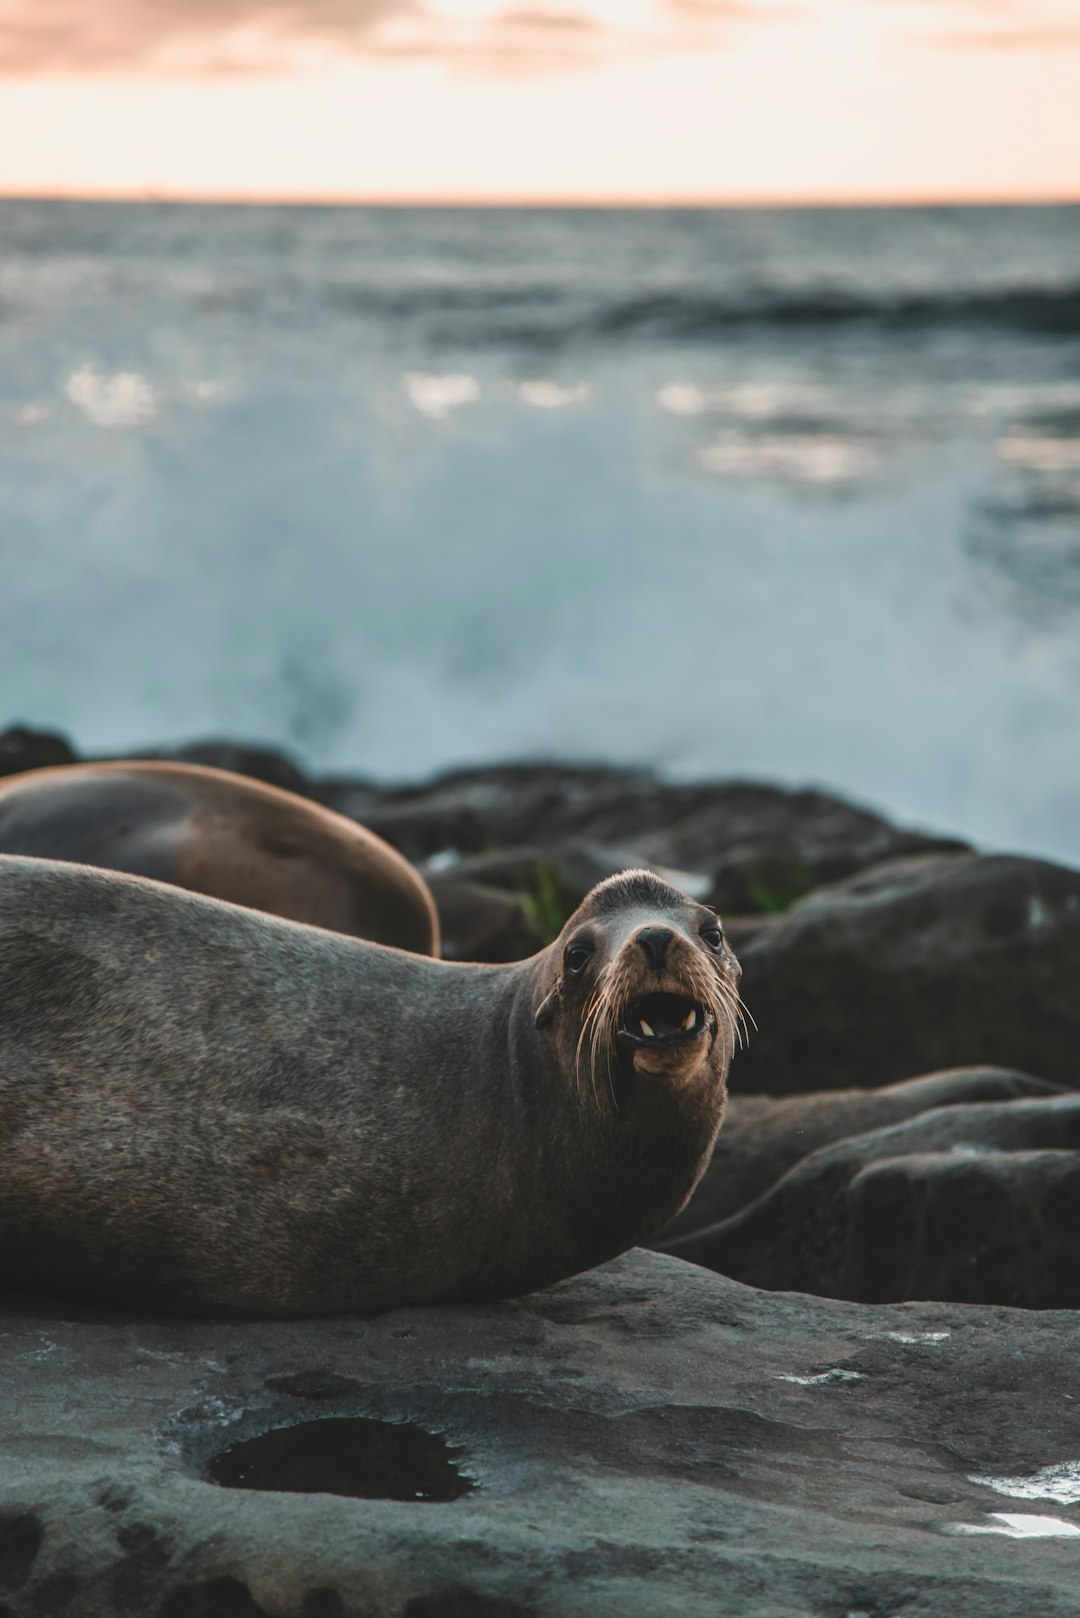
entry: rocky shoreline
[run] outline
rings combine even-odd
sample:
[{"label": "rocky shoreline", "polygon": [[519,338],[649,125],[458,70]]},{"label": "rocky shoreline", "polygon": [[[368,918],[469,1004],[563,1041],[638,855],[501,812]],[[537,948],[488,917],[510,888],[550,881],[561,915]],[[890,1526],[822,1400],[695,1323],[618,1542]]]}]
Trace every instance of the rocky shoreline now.
[{"label": "rocky shoreline", "polygon": [[[377,831],[421,870],[437,902],[447,958],[493,962],[522,958],[550,942],[593,883],[630,865],[648,864],[720,910],[743,967],[742,994],[757,1027],[731,1070],[732,1101],[713,1165],[687,1208],[657,1242],[666,1249],[752,1284],[879,1302],[918,1297],[1035,1307],[1080,1308],[1080,1100],[1069,1096],[1080,1080],[1080,873],[1036,859],[979,854],[963,843],[902,828],[833,796],[748,782],[665,783],[646,771],[536,764],[461,770],[421,785],[387,788],[357,779],[308,777],[285,755],[228,741],[208,741],[139,756],[213,765],[301,793]],[[11,728],[0,736],[0,774],[76,760],[72,745],[60,736]],[[752,1165],[744,1182],[734,1167],[745,1156]]]},{"label": "rocky shoreline", "polygon": [[[470,1618],[745,1613],[757,1618],[1080,1613],[1067,1538],[1080,1537],[1079,1393],[1066,1347],[1080,1287],[1080,873],[907,830],[829,795],[737,781],[670,786],[642,771],[530,765],[460,771],[425,785],[387,790],[361,780],[310,779],[282,755],[219,741],[148,755],[212,764],[298,791],[371,827],[420,867],[436,898],[449,957],[516,960],[548,942],[593,882],[630,864],[650,864],[719,909],[744,967],[743,993],[758,1028],[732,1069],[732,1103],[713,1162],[692,1201],[656,1245],[705,1269],[641,1252],[518,1304],[286,1327],[135,1324],[11,1296],[3,1302],[5,1379],[31,1379],[4,1427],[10,1462],[0,1487],[0,1616],[132,1612],[196,1618]],[[300,1393],[307,1417],[415,1421],[459,1441],[478,1488],[451,1505],[399,1507],[318,1496],[299,1511],[274,1492],[224,1493],[205,1482],[205,1457],[234,1437],[295,1420],[265,1389],[316,1367],[330,1393]],[[75,759],[65,739],[14,729],[0,735],[0,775]]]}]

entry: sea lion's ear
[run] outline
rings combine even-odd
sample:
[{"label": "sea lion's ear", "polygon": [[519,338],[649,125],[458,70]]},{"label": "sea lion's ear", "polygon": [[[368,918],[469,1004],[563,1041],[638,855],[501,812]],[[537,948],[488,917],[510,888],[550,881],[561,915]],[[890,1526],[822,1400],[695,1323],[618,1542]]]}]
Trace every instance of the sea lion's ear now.
[{"label": "sea lion's ear", "polygon": [[561,978],[556,980],[554,986],[542,1002],[535,1015],[535,1027],[539,1030],[547,1028],[553,1020],[558,1008],[558,1003],[561,992],[562,982]]}]

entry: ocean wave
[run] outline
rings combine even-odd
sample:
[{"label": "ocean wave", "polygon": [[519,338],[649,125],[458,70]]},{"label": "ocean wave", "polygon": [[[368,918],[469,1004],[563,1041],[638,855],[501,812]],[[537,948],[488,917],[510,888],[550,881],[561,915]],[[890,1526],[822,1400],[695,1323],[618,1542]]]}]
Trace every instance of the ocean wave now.
[{"label": "ocean wave", "polygon": [[629,294],[584,294],[555,284],[431,285],[416,288],[336,287],[327,296],[336,309],[357,315],[421,323],[433,339],[493,345],[563,345],[571,342],[647,340],[690,341],[727,340],[741,331],[774,328],[797,332],[873,328],[887,335],[916,335],[950,327],[976,327],[1027,335],[1056,337],[1080,335],[1080,281],[1062,285],[1035,285],[908,293],[823,288],[793,291],[752,287],[720,294],[694,289],[659,289]]},{"label": "ocean wave", "polygon": [[1080,280],[1070,285],[1051,287],[1034,286],[946,293],[872,295],[825,289],[795,294],[752,292],[737,300],[697,295],[655,295],[627,300],[603,314],[598,329],[607,335],[637,334],[651,330],[673,336],[699,338],[740,325],[800,327],[837,326],[866,323],[906,331],[956,324],[975,324],[1059,335],[1080,332]]},{"label": "ocean wave", "polygon": [[54,312],[100,319],[115,307],[141,305],[148,318],[223,318],[239,323],[317,318],[322,313],[395,331],[412,329],[427,343],[482,348],[563,348],[582,343],[604,346],[657,342],[708,344],[773,333],[794,337],[866,332],[903,340],[955,329],[1060,340],[1080,336],[1080,281],[1061,265],[1053,278],[1025,280],[969,274],[967,281],[946,280],[941,267],[921,286],[899,286],[882,274],[841,281],[807,275],[801,281],[765,268],[759,278],[725,266],[694,266],[687,277],[641,274],[623,254],[606,274],[603,266],[519,264],[431,274],[430,263],[342,273],[315,252],[307,262],[224,261],[219,251],[195,263],[118,253],[112,261],[83,258],[69,252],[43,264],[34,252],[0,253],[0,323]]}]

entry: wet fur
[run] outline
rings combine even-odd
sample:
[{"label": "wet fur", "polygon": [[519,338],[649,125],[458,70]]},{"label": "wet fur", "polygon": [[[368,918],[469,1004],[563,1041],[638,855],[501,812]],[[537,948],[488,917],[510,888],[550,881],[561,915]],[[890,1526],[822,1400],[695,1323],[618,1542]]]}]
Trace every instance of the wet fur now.
[{"label": "wet fur", "polygon": [[[684,1203],[706,1164],[723,1111],[727,1048],[720,1044],[691,1084],[630,1083],[617,1115],[602,1115],[577,1081],[575,1011],[565,997],[548,1033],[536,1028],[537,1010],[561,962],[561,941],[527,962],[491,967],[445,963],[287,922],[145,880],[38,860],[1,857],[0,862],[0,1279],[131,1309],[250,1315],[298,1315],[379,1309],[407,1303],[516,1295],[606,1259],[659,1229]],[[654,916],[693,903],[661,883],[651,897]]]}]

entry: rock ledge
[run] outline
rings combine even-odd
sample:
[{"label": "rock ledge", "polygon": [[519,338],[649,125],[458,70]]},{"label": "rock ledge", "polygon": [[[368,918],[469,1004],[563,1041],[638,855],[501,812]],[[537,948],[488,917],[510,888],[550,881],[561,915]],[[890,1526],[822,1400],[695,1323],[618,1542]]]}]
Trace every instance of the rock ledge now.
[{"label": "rock ledge", "polygon": [[[401,1311],[373,1319],[251,1324],[136,1321],[8,1298],[0,1350],[7,1407],[0,1486],[0,1612],[7,1618],[137,1614],[141,1618],[694,1618],[887,1618],[1060,1618],[1080,1612],[1075,1568],[1080,1521],[1080,1390],[1073,1315],[939,1304],[866,1307],[796,1295],[760,1293],[660,1255],[638,1253],[512,1305]],[[209,1459],[235,1441],[286,1423],[353,1415],[413,1422],[447,1438],[475,1489],[447,1505],[221,1489],[203,1478]],[[1051,1536],[1016,1538],[1017,1525]]]}]

